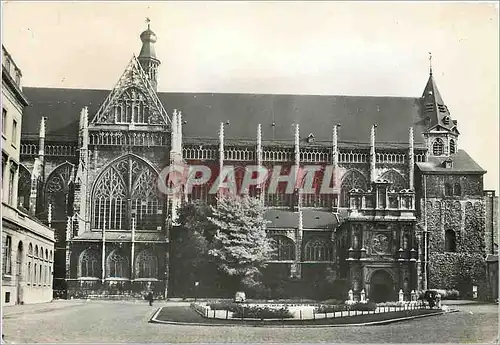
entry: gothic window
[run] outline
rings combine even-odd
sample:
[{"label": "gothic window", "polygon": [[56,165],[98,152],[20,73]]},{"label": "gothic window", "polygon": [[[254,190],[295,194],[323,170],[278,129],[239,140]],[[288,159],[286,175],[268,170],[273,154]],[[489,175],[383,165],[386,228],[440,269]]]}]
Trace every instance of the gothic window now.
[{"label": "gothic window", "polygon": [[25,166],[21,164],[19,168],[18,194],[18,205],[22,205],[25,209],[29,209],[29,201],[31,186],[31,174]]},{"label": "gothic window", "polygon": [[133,156],[127,156],[105,169],[96,182],[93,194],[93,227],[101,230],[106,222],[106,229],[116,230],[125,229],[130,229],[131,223],[131,216],[135,217],[137,230],[157,230],[161,223],[162,206],[161,201],[157,194],[157,173],[143,161]]},{"label": "gothic window", "polygon": [[451,230],[447,230],[445,233],[445,251],[448,252],[456,252],[456,235],[455,231]]},{"label": "gothic window", "polygon": [[442,139],[438,138],[436,138],[432,146],[433,155],[438,156],[443,155],[444,151],[444,143]]},{"label": "gothic window", "polygon": [[148,123],[150,109],[148,103],[147,99],[143,93],[138,89],[134,87],[131,87],[124,91],[114,106],[114,115],[116,123],[129,123],[144,124]]},{"label": "gothic window", "polygon": [[158,260],[157,256],[153,255],[152,250],[144,250],[136,257],[136,264],[135,268],[136,272],[136,278],[156,278],[158,275]]},{"label": "gothic window", "polygon": [[366,192],[368,184],[366,179],[358,170],[352,170],[348,172],[343,178],[341,183],[341,207],[349,207],[349,192],[353,189],[360,189]]},{"label": "gothic window", "polygon": [[68,187],[74,165],[70,163],[66,162],[56,168],[48,177],[46,185],[46,205],[52,204],[52,220],[66,220],[66,216],[68,196]]},{"label": "gothic window", "polygon": [[80,255],[79,265],[80,271],[78,275],[80,277],[99,277],[100,266],[99,262],[99,257],[96,251],[91,249],[85,249]]},{"label": "gothic window", "polygon": [[282,261],[293,260],[295,259],[295,244],[292,240],[285,236],[279,235],[273,237],[275,244],[275,251],[273,257],[274,260]]},{"label": "gothic window", "polygon": [[386,180],[392,183],[390,189],[396,191],[394,192],[399,192],[404,189],[407,188],[407,182],[405,178],[398,172],[394,170],[389,170],[381,176],[381,180],[382,179]]},{"label": "gothic window", "polygon": [[451,196],[453,195],[453,191],[452,186],[450,183],[446,183],[444,184],[445,192],[445,196]]},{"label": "gothic window", "polygon": [[456,145],[454,140],[452,138],[450,141],[450,154],[455,154],[456,152]]},{"label": "gothic window", "polygon": [[320,239],[315,239],[317,240],[312,240],[306,243],[305,248],[305,261],[332,261],[333,257],[333,251],[331,245]]},{"label": "gothic window", "polygon": [[453,194],[456,196],[460,196],[461,194],[461,187],[460,183],[455,183],[453,187]]},{"label": "gothic window", "polygon": [[108,257],[106,262],[107,270],[107,277],[124,278],[129,278],[129,262],[127,258],[123,256],[115,249]]}]

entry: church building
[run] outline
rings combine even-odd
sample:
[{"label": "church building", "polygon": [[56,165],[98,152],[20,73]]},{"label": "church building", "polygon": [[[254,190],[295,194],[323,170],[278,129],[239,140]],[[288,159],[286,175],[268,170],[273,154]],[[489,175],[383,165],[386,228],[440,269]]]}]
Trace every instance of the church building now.
[{"label": "church building", "polygon": [[[485,232],[484,220],[487,204],[483,195],[483,176],[486,172],[461,148],[459,127],[441,96],[431,69],[421,97],[326,96],[271,94],[194,93],[161,92],[157,90],[160,57],[155,52],[156,36],[149,26],[140,36],[142,47],[138,56],[134,56],[111,90],[24,87],[24,92],[31,103],[25,108],[22,129],[19,199],[30,200],[31,182],[37,160],[44,163],[38,175],[36,213],[46,216],[51,209],[51,225],[55,230],[54,267],[54,288],[69,297],[116,296],[139,296],[151,288],[157,296],[171,297],[169,248],[170,232],[175,223],[178,206],[183,202],[201,199],[213,204],[216,197],[208,193],[210,185],[197,186],[190,195],[164,195],[158,191],[157,179],[163,169],[173,163],[202,164],[217,170],[225,166],[235,166],[238,181],[248,165],[281,166],[283,175],[296,166],[318,165],[313,192],[299,189],[288,195],[280,185],[276,194],[267,193],[265,189],[251,189],[250,193],[260,198],[267,208],[268,234],[277,240],[278,250],[270,265],[292,280],[309,282],[321,279],[328,268],[337,279],[345,280],[356,297],[363,291],[374,301],[395,299],[400,289],[406,294],[433,286],[428,269],[432,255],[468,251],[486,256],[493,250],[495,238]],[[318,184],[326,166],[332,166],[335,178],[334,193],[322,194]],[[474,228],[474,241],[468,241],[469,228]]]}]

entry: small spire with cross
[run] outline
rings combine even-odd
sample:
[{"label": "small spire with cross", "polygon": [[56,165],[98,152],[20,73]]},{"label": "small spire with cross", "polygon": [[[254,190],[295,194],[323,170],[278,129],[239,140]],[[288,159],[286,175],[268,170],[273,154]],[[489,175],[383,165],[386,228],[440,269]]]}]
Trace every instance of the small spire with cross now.
[{"label": "small spire with cross", "polygon": [[429,54],[429,73],[432,77],[432,54],[431,52],[427,53]]}]

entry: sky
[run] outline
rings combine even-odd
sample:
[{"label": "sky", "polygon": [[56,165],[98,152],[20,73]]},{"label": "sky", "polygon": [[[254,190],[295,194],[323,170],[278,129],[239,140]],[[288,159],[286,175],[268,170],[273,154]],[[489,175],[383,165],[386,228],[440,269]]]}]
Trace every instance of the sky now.
[{"label": "sky", "polygon": [[494,3],[434,2],[184,2],[35,2],[6,1],[2,9],[2,41],[23,72],[23,85],[29,86],[112,89],[133,55],[139,53],[141,46],[139,35],[146,27],[145,18],[150,17],[151,27],[158,37],[156,49],[161,62],[158,89],[165,92],[214,92],[393,96],[420,97],[428,78],[429,52],[432,52],[433,74],[441,94],[461,132],[459,147],[465,150],[488,172],[485,176],[485,189],[499,190],[499,46],[498,6]]}]

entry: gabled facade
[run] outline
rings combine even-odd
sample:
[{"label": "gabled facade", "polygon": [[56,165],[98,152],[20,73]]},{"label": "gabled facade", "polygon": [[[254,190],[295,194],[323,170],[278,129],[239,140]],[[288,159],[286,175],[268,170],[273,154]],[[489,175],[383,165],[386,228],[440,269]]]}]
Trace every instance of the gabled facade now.
[{"label": "gabled facade", "polygon": [[[293,194],[286,193],[286,184],[278,183],[276,193],[268,193],[269,179],[259,188],[250,188],[248,193],[261,199],[267,207],[268,233],[278,242],[278,250],[269,267],[285,279],[310,285],[330,272],[358,297],[363,289],[374,300],[394,299],[400,289],[406,294],[426,287],[425,229],[421,228],[424,167],[437,159],[459,157],[457,128],[442,100],[431,73],[422,98],[186,93],[157,93],[159,60],[154,49],[156,36],[149,27],[141,34],[142,48],[138,57],[133,57],[112,91],[32,88],[26,90],[34,102],[24,113],[32,120],[23,127],[22,160],[29,170],[40,171],[37,211],[44,213],[50,206],[56,233],[56,266],[54,274],[56,289],[66,291],[72,296],[117,295],[139,296],[148,288],[163,296],[180,294],[168,273],[176,267],[169,263],[169,232],[176,223],[176,210],[181,203],[198,199],[214,204],[216,198],[209,193],[215,179],[194,188],[191,194],[179,193],[168,197],[158,192],[157,182],[163,168],[174,163],[209,166],[214,176],[226,166],[236,167],[235,179],[240,189],[246,166],[257,165],[280,170],[282,175],[306,165],[317,166],[312,190],[295,189]],[[329,166],[333,168],[332,193],[322,193],[319,186]],[[40,123],[40,116],[47,117],[46,134],[42,142],[33,121]],[[475,190],[482,191],[482,170],[474,172]]]}]

